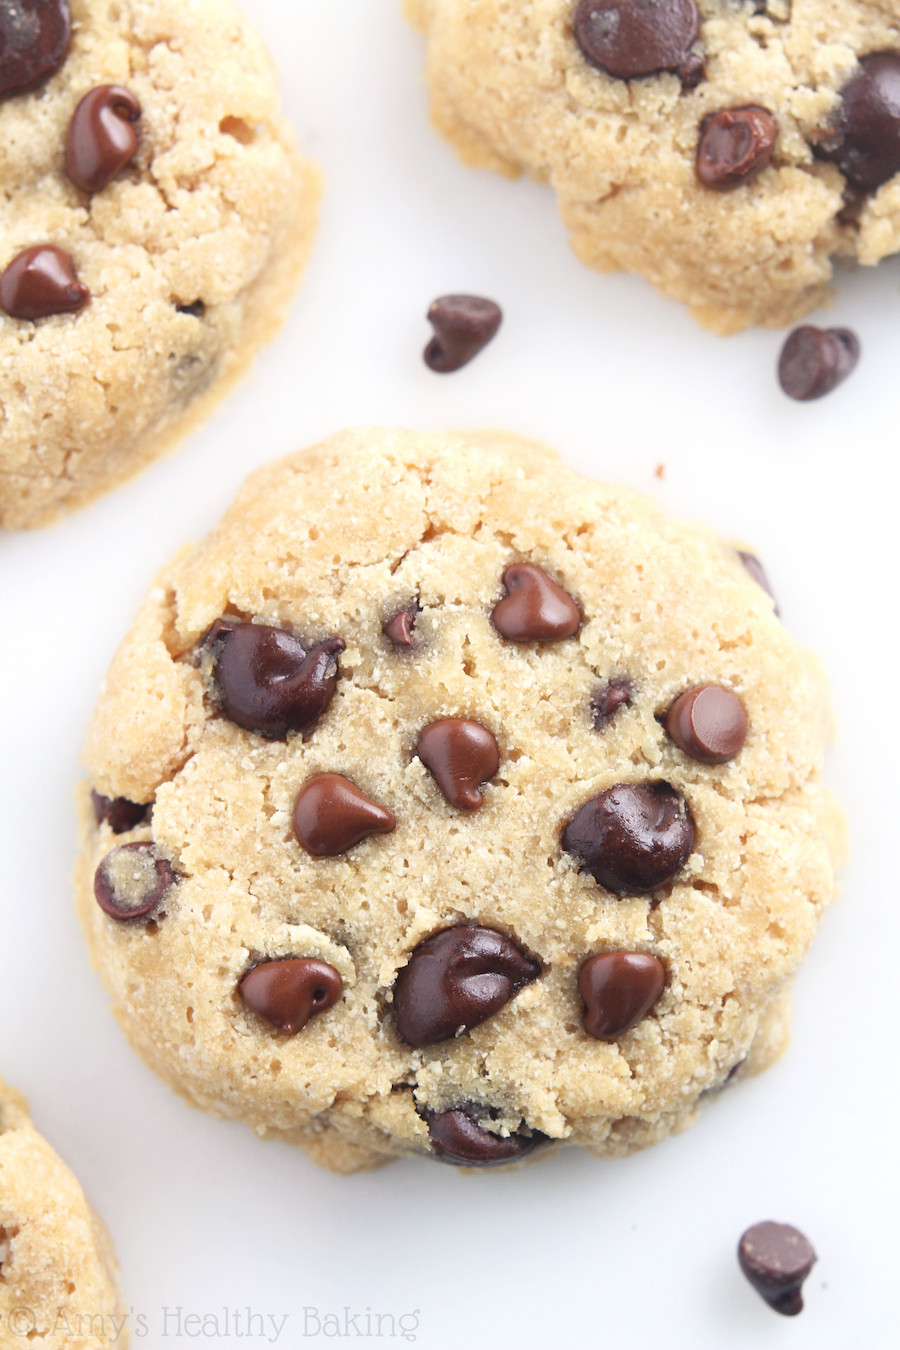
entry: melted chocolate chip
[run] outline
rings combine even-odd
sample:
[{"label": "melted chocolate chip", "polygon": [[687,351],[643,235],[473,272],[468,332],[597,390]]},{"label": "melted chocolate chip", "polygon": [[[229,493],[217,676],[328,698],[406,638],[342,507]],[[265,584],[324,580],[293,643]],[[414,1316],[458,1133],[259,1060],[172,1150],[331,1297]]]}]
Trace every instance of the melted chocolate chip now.
[{"label": "melted chocolate chip", "polygon": [[136,124],[141,115],[141,106],[136,96],[128,89],[118,85],[102,85],[91,90],[79,102],[69,126],[66,150],[66,170],[71,180],[86,194],[101,192],[135,155],[139,142]]},{"label": "melted chocolate chip", "polygon": [[312,1016],[331,1008],[341,997],[343,986],[339,972],[327,962],[309,958],[287,958],[261,962],[243,976],[238,986],[241,997],[250,1008],[281,1031],[294,1034],[303,1029]]},{"label": "melted chocolate chip", "polygon": [[149,805],[133,802],[124,798],[109,799],[92,789],[91,798],[97,824],[107,823],[114,834],[121,834],[130,831],[145,820],[150,809]]},{"label": "melted chocolate chip", "polygon": [[829,132],[815,148],[818,157],[834,162],[852,187],[863,193],[872,193],[900,171],[900,52],[889,50],[864,56],[860,61],[860,70],[841,91],[840,105]]},{"label": "melted chocolate chip", "polygon": [[540,567],[529,563],[517,563],[508,567],[503,574],[503,583],[508,593],[494,608],[491,615],[493,626],[502,637],[517,643],[558,641],[575,635],[582,621],[582,613],[575,600]]},{"label": "melted chocolate chip", "polygon": [[769,165],[778,130],[777,119],[766,109],[755,104],[715,111],[702,119],[696,161],[697,177],[704,186],[717,191],[732,190],[753,179]]},{"label": "melted chocolate chip", "polygon": [[502,311],[494,301],[469,295],[448,295],[439,298],[432,303],[427,316],[434,329],[434,336],[425,349],[424,359],[429,368],[438,373],[453,373],[469,363],[495,336],[502,322]]},{"label": "melted chocolate chip", "polygon": [[487,1166],[512,1162],[522,1158],[545,1141],[545,1136],[536,1132],[530,1135],[515,1134],[504,1137],[484,1129],[466,1108],[455,1108],[444,1112],[429,1115],[427,1119],[430,1138],[439,1159],[452,1164],[474,1166]]},{"label": "melted chocolate chip", "polygon": [[130,920],[144,917],[156,911],[168,893],[176,885],[176,876],[169,863],[158,855],[153,844],[146,842],[124,844],[112,850],[100,863],[94,876],[94,895],[101,909],[111,917],[118,920]]},{"label": "melted chocolate chip", "polygon": [[524,986],[540,977],[540,965],[526,956],[510,938],[490,928],[467,924],[447,929],[422,942],[412,954],[408,964],[398,973],[394,988],[393,1004],[395,1024],[402,1040],[417,1048],[449,1039],[482,1023],[510,1001]]},{"label": "melted chocolate chip", "polygon": [[293,814],[293,824],[296,837],[306,851],[317,857],[332,857],[342,854],[373,833],[391,833],[396,827],[396,820],[392,813],[372,800],[348,778],[335,773],[323,773],[312,778],[302,787],[296,799]]},{"label": "melted chocolate chip", "polygon": [[590,62],[614,77],[626,80],[671,71],[677,73],[685,86],[692,87],[705,77],[703,54],[698,42],[700,27],[699,13],[695,0],[581,0],[575,13],[574,34],[581,51]]},{"label": "melted chocolate chip", "polygon": [[283,739],[293,732],[305,732],[312,728],[326,710],[334,694],[339,674],[336,658],[346,645],[341,638],[328,638],[308,650],[299,639],[281,629],[265,625],[219,621],[204,640],[215,655],[214,679],[223,712],[228,719],[245,729],[272,739]]},{"label": "melted chocolate chip", "polygon": [[667,783],[639,784],[617,784],[584,804],[563,830],[562,844],[604,888],[619,896],[647,893],[672,881],[684,866],[694,846],[695,826],[690,810],[681,795]]},{"label": "melted chocolate chip", "polygon": [[766,1221],[752,1226],[741,1237],[738,1252],[738,1260],[743,1272],[753,1287],[774,1310],[786,1316],[798,1315],[803,1309],[802,1286],[816,1260],[816,1254],[808,1239],[797,1229],[789,1225]]},{"label": "melted chocolate chip", "polygon": [[734,693],[718,685],[706,684],[687,690],[676,699],[667,713],[665,724],[668,735],[683,752],[699,762],[710,765],[718,765],[734,759],[744,746],[748,732],[748,722],[743,703]]},{"label": "melted chocolate chip", "polygon": [[630,705],[634,691],[631,682],[623,677],[605,683],[597,689],[591,701],[591,714],[594,728],[600,732],[611,722],[620,708]]},{"label": "melted chocolate chip", "polygon": [[90,299],[90,290],[77,279],[74,264],[69,254],[54,245],[38,245],[25,250],[10,263],[0,276],[0,306],[11,318],[32,321],[64,313],[74,313],[82,309]]},{"label": "melted chocolate chip", "polygon": [[[774,600],[776,599],[765,569],[757,556],[748,552],[738,550],[738,556],[745,569],[753,580]],[[776,615],[780,615],[779,607],[776,600],[774,611]]]},{"label": "melted chocolate chip", "polygon": [[658,1000],[665,986],[667,970],[660,959],[648,953],[616,951],[599,954],[588,959],[582,967],[579,978],[579,987],[585,1006],[583,1024],[588,1034],[599,1040],[612,1041],[631,1029],[646,1016]]},{"label": "melted chocolate chip", "polygon": [[800,401],[811,401],[830,393],[852,373],[859,359],[860,345],[857,336],[849,329],[820,329],[811,325],[804,325],[794,330],[785,341],[779,358],[778,375],[782,390],[791,398]]},{"label": "melted chocolate chip", "polygon": [[497,743],[492,733],[479,722],[461,718],[448,718],[429,724],[420,732],[415,753],[429,771],[448,802],[458,808],[471,811],[481,808],[484,801],[483,788],[498,772],[500,760]]},{"label": "melted chocolate chip", "polygon": [[67,0],[0,0],[0,99],[34,88],[52,76],[63,64],[68,53],[71,30],[70,8]]},{"label": "melted chocolate chip", "polygon": [[399,610],[383,623],[382,630],[383,634],[387,637],[396,651],[411,652],[418,649],[419,643],[415,633],[415,625],[418,612],[418,605],[413,601]]}]

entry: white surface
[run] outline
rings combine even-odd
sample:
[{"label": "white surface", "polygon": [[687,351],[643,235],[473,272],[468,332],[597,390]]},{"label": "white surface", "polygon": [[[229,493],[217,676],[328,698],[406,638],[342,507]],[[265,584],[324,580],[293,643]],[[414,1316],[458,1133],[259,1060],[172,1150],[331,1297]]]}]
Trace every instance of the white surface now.
[{"label": "white surface", "polygon": [[[418,1344],[429,1350],[529,1350],[559,1345],[678,1350],[754,1350],[761,1346],[875,1350],[894,1345],[897,1062],[897,684],[897,265],[841,278],[832,321],[859,329],[864,358],[849,383],[818,405],[793,405],[780,395],[772,375],[781,335],[758,331],[725,341],[706,334],[638,279],[592,275],[570,256],[549,189],[465,170],[427,126],[420,39],[402,23],[395,0],[246,0],[283,66],[286,102],[306,151],[327,170],[320,240],[289,326],[226,408],[173,457],[51,532],[0,538],[1,935],[5,957],[0,989],[0,1072],[28,1093],[38,1125],[74,1168],[115,1236],[137,1346]],[[841,902],[829,913],[796,990],[793,1046],[778,1068],[723,1095],[690,1133],[625,1162],[596,1161],[574,1150],[519,1173],[469,1175],[415,1160],[347,1180],[321,1172],[304,1155],[189,1109],[140,1064],[117,1030],[87,959],[68,896],[75,833],[71,805],[80,741],[105,668],[153,574],[179,545],[210,528],[250,469],[347,424],[379,421],[425,427],[500,425],[549,441],[576,467],[647,490],[669,507],[754,543],[774,578],[789,628],[823,655],[832,677],[842,736],[830,775],[850,814],[854,848]],[[769,1217],[800,1225],[820,1252],[801,1318],[773,1315],[738,1274],[733,1250],[745,1225]],[[433,296],[461,288],[501,301],[507,320],[497,340],[468,370],[441,378],[423,367],[424,312]],[[365,1310],[403,1316],[411,1339],[366,1334]],[[317,1337],[315,1315],[363,1316]],[[267,1335],[247,1335],[246,1308],[266,1317]],[[224,1323],[224,1307],[243,1309],[240,1325]],[[177,1325],[176,1310],[210,1319]]]}]

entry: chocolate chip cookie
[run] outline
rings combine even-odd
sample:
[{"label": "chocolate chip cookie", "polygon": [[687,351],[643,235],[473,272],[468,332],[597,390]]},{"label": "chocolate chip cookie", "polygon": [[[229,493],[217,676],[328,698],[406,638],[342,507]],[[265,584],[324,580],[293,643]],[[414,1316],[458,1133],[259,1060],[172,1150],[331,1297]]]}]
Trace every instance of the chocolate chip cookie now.
[{"label": "chocolate chip cookie", "polygon": [[313,239],[319,173],[297,156],[292,130],[278,113],[275,77],[258,35],[229,0],[0,0],[0,177],[5,198],[0,220],[0,527],[38,525],[123,480],[168,447],[208,412],[279,326]]},{"label": "chocolate chip cookie", "polygon": [[215,532],[162,573],[111,667],[88,737],[78,907],[91,949],[127,1035],[150,1065],[195,1104],[304,1146],[325,1166],[348,1171],[406,1153],[467,1165],[503,1164],[569,1141],[603,1154],[627,1154],[691,1123],[703,1096],[775,1059],[786,1037],[788,984],[832,895],[841,821],[820,779],[829,720],[823,675],[780,624],[759,563],[699,528],[668,520],[644,497],[585,481],[544,449],[499,433],[442,436],[375,430],[344,434],[255,474]]},{"label": "chocolate chip cookie", "polygon": [[513,175],[523,170],[552,183],[577,255],[594,268],[636,272],[684,303],[702,324],[724,335],[754,324],[780,326],[793,322],[826,298],[835,258],[873,264],[900,249],[900,20],[897,7],[880,0],[542,0],[528,5],[497,0],[405,0],[411,18],[426,34],[433,120],[467,162]]}]

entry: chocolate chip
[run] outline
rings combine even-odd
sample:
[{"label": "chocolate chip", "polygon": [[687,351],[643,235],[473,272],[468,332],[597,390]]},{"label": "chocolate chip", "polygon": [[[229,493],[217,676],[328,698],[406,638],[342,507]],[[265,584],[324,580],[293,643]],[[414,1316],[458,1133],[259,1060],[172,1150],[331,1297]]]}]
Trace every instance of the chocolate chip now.
[{"label": "chocolate chip", "polygon": [[439,1160],[458,1165],[487,1166],[511,1162],[522,1158],[545,1141],[545,1136],[537,1132],[530,1135],[514,1134],[504,1137],[484,1129],[465,1108],[455,1108],[438,1114],[430,1114],[427,1119],[430,1138]]},{"label": "chocolate chip", "polygon": [[109,799],[92,789],[91,798],[97,824],[107,823],[114,834],[121,834],[130,831],[145,820],[150,809],[148,805],[133,802],[124,798]]},{"label": "chocolate chip", "polygon": [[863,193],[873,192],[900,171],[900,52],[889,50],[863,56],[859,62],[860,70],[842,89],[839,108],[828,133],[814,148],[818,157],[834,162],[852,187]]},{"label": "chocolate chip", "polygon": [[324,961],[308,958],[288,958],[260,962],[244,975],[238,985],[240,995],[250,1008],[281,1031],[294,1034],[303,1029],[312,1016],[330,1008],[340,999],[343,987],[341,977],[336,969]]},{"label": "chocolate chip", "polygon": [[646,1016],[658,1000],[665,986],[666,970],[661,960],[654,955],[638,952],[614,951],[599,954],[588,959],[582,967],[579,978],[579,987],[585,1006],[583,1024],[588,1034],[599,1040],[612,1041],[631,1029]]},{"label": "chocolate chip", "polygon": [[118,846],[105,856],[97,868],[94,879],[94,895],[101,909],[111,917],[120,920],[143,918],[156,910],[176,883],[176,876],[169,863],[158,855],[153,844],[138,842]]},{"label": "chocolate chip", "polygon": [[283,739],[293,732],[304,732],[312,728],[326,710],[334,694],[339,674],[336,658],[346,645],[341,638],[328,638],[308,650],[298,638],[278,628],[259,624],[218,621],[204,640],[215,656],[214,679],[222,710],[227,718],[243,728],[272,739]]},{"label": "chocolate chip", "polygon": [[66,171],[71,180],[84,192],[90,194],[101,192],[133,158],[138,148],[138,134],[135,124],[141,116],[141,106],[136,96],[128,89],[118,85],[102,85],[91,90],[80,101],[69,125],[66,150]]},{"label": "chocolate chip", "polygon": [[699,762],[710,765],[722,764],[735,758],[744,746],[748,732],[748,722],[743,703],[734,693],[718,685],[706,684],[686,690],[673,703],[667,714],[665,724],[668,735],[683,752]]},{"label": "chocolate chip", "polygon": [[502,322],[502,312],[499,306],[491,300],[469,295],[448,295],[436,299],[429,308],[427,317],[434,329],[435,335],[425,349],[424,359],[429,368],[438,373],[453,373],[469,363],[495,336]]},{"label": "chocolate chip", "polygon": [[784,1315],[795,1316],[803,1310],[802,1286],[816,1260],[816,1254],[808,1239],[797,1229],[789,1225],[767,1221],[753,1225],[741,1237],[738,1250],[738,1260],[743,1272],[753,1287],[774,1310]]},{"label": "chocolate chip", "polygon": [[63,313],[74,313],[82,309],[90,299],[90,290],[77,279],[73,261],[69,254],[54,245],[38,245],[25,250],[10,263],[0,277],[0,306],[11,318],[32,321]]},{"label": "chocolate chip", "polygon": [[639,784],[624,783],[613,786],[584,804],[563,830],[562,843],[564,849],[576,857],[604,888],[619,896],[647,893],[673,880],[684,866],[694,846],[695,825],[689,808],[679,793],[667,783]]},{"label": "chocolate chip", "polygon": [[471,811],[481,808],[484,801],[482,787],[495,776],[499,768],[499,750],[495,738],[488,729],[476,721],[460,718],[448,718],[429,724],[420,732],[415,753],[428,769],[447,801],[456,808]]},{"label": "chocolate chip", "polygon": [[408,964],[400,970],[394,987],[393,1006],[396,1031],[405,1042],[417,1048],[446,1040],[478,1025],[498,1011],[526,985],[538,978],[542,969],[507,936],[490,928],[466,924],[441,931],[415,947]]},{"label": "chocolate chip", "polygon": [[769,165],[778,130],[777,120],[771,112],[759,105],[747,105],[709,113],[702,121],[696,159],[697,177],[703,185],[717,191],[732,190],[753,179]]},{"label": "chocolate chip", "polygon": [[859,359],[860,345],[857,336],[849,329],[820,329],[811,325],[804,325],[794,330],[785,341],[779,358],[778,375],[782,390],[791,398],[800,401],[811,401],[830,393],[852,373]]},{"label": "chocolate chip", "polygon": [[591,712],[594,728],[599,731],[603,730],[613,719],[620,708],[630,705],[634,691],[631,682],[623,677],[604,683],[597,689],[591,701]]},{"label": "chocolate chip", "polygon": [[70,7],[66,0],[0,0],[0,99],[36,87],[50,77],[63,65],[68,52],[71,29]]},{"label": "chocolate chip", "polygon": [[558,641],[572,636],[578,629],[582,621],[582,613],[575,600],[540,567],[529,563],[516,563],[508,567],[503,574],[503,583],[508,593],[494,608],[491,615],[493,626],[502,637],[517,643]]},{"label": "chocolate chip", "polygon": [[575,13],[574,34],[581,51],[590,62],[614,77],[626,80],[671,71],[677,73],[685,86],[692,87],[705,77],[703,53],[699,45],[700,18],[695,0],[581,0]]},{"label": "chocolate chip", "polygon": [[373,833],[391,833],[396,827],[396,820],[392,813],[369,798],[359,787],[346,777],[333,773],[323,773],[312,778],[302,787],[296,799],[293,814],[293,825],[296,837],[303,848],[317,858],[339,856]]},{"label": "chocolate chip", "polygon": [[206,304],[201,298],[188,304],[177,304],[175,307],[178,313],[199,319],[204,318],[206,313]]},{"label": "chocolate chip", "polygon": [[417,604],[413,601],[400,609],[383,623],[382,632],[389,640],[396,651],[412,652],[418,649],[419,644],[415,632],[415,623],[419,611]]},{"label": "chocolate chip", "polygon": [[[738,550],[738,556],[743,566],[753,580],[775,601],[775,596],[766,572],[759,558],[749,552]],[[780,615],[780,610],[776,600],[774,608],[775,615]]]}]

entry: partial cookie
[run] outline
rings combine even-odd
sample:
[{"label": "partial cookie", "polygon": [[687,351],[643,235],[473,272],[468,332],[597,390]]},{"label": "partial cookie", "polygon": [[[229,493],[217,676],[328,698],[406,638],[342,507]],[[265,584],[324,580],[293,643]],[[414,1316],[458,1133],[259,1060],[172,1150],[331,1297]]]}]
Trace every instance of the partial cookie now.
[{"label": "partial cookie", "polygon": [[0,220],[0,527],[39,525],[122,481],[170,446],[209,412],[280,325],[311,246],[320,187],[318,171],[297,156],[293,132],[278,111],[276,78],[259,36],[230,0],[48,0],[0,1],[0,177],[5,195]]},{"label": "partial cookie", "polygon": [[23,1097],[0,1082],[0,1342],[5,1346],[39,1344],[47,1350],[84,1350],[128,1344],[127,1313],[121,1301],[115,1260],[108,1234],[90,1207],[77,1180],[31,1124]]},{"label": "partial cookie", "polygon": [[823,675],[780,625],[756,563],[704,530],[668,520],[644,497],[585,481],[543,448],[495,433],[437,436],[401,431],[350,432],[254,474],[217,530],[164,571],[110,668],[89,735],[77,908],[121,1025],[144,1059],[193,1103],[307,1147],[324,1165],[347,1171],[406,1153],[471,1164],[505,1163],[565,1141],[605,1154],[627,1154],[691,1123],[702,1096],[774,1060],[786,1042],[789,982],[833,893],[840,820],[821,782],[822,757],[830,726]]},{"label": "partial cookie", "polygon": [[406,0],[408,13],[428,38],[428,78],[434,122],[467,163],[511,174],[524,170],[552,183],[576,253],[593,268],[637,272],[672,297],[686,302],[700,323],[724,335],[754,324],[781,326],[796,320],[826,298],[835,258],[874,264],[900,248],[900,14],[884,0],[555,0]]}]

